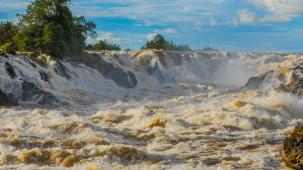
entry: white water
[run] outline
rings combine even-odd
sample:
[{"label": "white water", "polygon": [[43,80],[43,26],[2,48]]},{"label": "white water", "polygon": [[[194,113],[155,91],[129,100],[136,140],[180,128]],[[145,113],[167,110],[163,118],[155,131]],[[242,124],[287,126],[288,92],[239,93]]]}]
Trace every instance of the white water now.
[{"label": "white water", "polygon": [[[138,85],[132,89],[119,88],[114,81],[105,78],[100,72],[78,63],[63,62],[72,79],[68,80],[54,72],[55,61],[50,61],[48,68],[39,67],[35,68],[18,57],[0,58],[0,88],[6,92],[13,92],[17,97],[20,93],[20,80],[12,80],[6,73],[3,61],[7,61],[14,66],[18,76],[35,83],[39,87],[56,95],[60,100],[64,102],[64,106],[51,109],[26,107],[0,108],[0,162],[3,168],[30,169],[48,168],[63,169],[62,163],[44,162],[40,160],[25,164],[19,161],[24,159],[21,155],[31,149],[46,150],[50,152],[60,148],[65,151],[77,156],[78,160],[73,169],[97,168],[130,169],[242,169],[285,169],[280,157],[279,149],[285,133],[295,124],[302,121],[300,112],[303,108],[301,97],[282,93],[277,93],[274,89],[282,82],[275,76],[265,81],[259,89],[253,90],[242,88],[250,77],[272,70],[279,71],[281,66],[287,67],[300,60],[300,56],[296,55],[239,53],[189,53],[177,52],[165,54],[151,51],[140,52],[142,53],[110,52],[101,55],[104,60],[124,70],[133,72],[137,76]],[[81,146],[73,149],[67,148],[61,145],[68,139],[81,142]],[[55,141],[54,146],[31,145],[34,136],[39,143]],[[40,70],[48,72],[50,78],[49,82],[42,81],[39,74]],[[150,76],[145,69],[158,64],[159,71]],[[15,137],[22,142],[16,146],[10,140]],[[123,147],[134,148],[135,152],[118,150]],[[8,161],[6,154],[12,155],[19,160]],[[106,141],[98,144],[91,139]],[[73,121],[76,126],[70,126]]]}]

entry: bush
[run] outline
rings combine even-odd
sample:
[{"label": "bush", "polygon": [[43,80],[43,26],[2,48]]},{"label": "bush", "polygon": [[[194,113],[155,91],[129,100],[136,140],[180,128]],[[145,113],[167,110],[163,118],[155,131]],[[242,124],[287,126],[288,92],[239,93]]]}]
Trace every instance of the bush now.
[{"label": "bush", "polygon": [[13,43],[13,38],[17,32],[17,26],[13,24],[14,23],[7,21],[9,22],[0,22],[0,46],[1,46],[7,43]]},{"label": "bush", "polygon": [[190,49],[189,45],[175,45],[172,41],[170,42],[166,41],[163,35],[157,34],[154,38],[153,40],[147,42],[141,49],[151,49],[162,50],[179,51],[191,51],[191,47]]},{"label": "bush", "polygon": [[206,47],[201,50],[197,50],[199,51],[203,51],[214,52],[219,51],[219,50],[214,49],[210,47]]},{"label": "bush", "polygon": [[87,48],[92,48],[88,50],[91,50],[99,51],[102,50],[113,50],[120,51],[121,49],[121,47],[117,44],[111,44],[105,40],[100,40],[100,41],[92,46],[90,45],[87,46]]},{"label": "bush", "polygon": [[0,47],[0,50],[5,53],[11,54],[15,55],[13,54],[16,54],[16,50],[15,46],[11,43],[6,43]]}]

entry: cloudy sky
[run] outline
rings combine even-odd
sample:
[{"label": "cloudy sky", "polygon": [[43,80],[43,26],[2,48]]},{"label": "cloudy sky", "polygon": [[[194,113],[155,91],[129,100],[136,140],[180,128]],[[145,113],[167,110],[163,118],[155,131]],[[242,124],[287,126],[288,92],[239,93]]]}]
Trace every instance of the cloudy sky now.
[{"label": "cloudy sky", "polygon": [[[97,24],[98,39],[106,39],[113,42],[118,43],[124,48],[138,49],[151,37],[157,33],[163,34],[167,39],[172,40],[178,44],[182,44],[186,43],[195,49],[202,48],[208,46],[222,50],[235,51],[290,51],[303,52],[303,0],[84,0],[72,0],[72,8],[75,15],[83,15],[92,20]],[[0,9],[0,20],[11,20],[16,21],[15,13],[23,13],[27,5],[32,0],[1,0]],[[90,39],[89,42],[98,41]]]}]

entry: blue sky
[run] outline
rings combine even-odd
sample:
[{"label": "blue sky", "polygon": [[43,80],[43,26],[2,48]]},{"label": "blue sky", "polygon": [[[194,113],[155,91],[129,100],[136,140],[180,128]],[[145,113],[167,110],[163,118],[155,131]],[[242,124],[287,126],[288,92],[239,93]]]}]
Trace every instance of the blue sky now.
[{"label": "blue sky", "polygon": [[[88,39],[89,44],[103,38],[115,43],[119,43],[124,48],[138,49],[149,39],[155,34],[159,33],[178,44],[189,44],[192,48],[197,49],[209,46],[222,50],[231,51],[278,51],[303,52],[303,0],[84,0],[72,0],[72,9],[75,15],[83,15],[97,24],[98,39]],[[27,4],[32,0],[1,0],[0,11],[0,21],[9,20],[16,21],[15,13],[24,13]]]}]

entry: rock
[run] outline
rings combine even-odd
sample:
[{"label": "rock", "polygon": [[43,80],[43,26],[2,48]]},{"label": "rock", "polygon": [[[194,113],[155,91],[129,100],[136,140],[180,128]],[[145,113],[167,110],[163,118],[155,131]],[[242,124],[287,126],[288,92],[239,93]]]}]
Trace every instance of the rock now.
[{"label": "rock", "polygon": [[83,54],[83,56],[75,56],[71,59],[69,59],[73,61],[71,62],[79,62],[83,64],[100,72],[105,78],[113,80],[117,85],[117,86],[127,88],[132,88],[136,87],[137,83],[138,83],[135,74],[129,71],[124,70],[121,68],[105,61],[102,58],[102,57],[97,54],[89,54],[85,53],[87,54]]},{"label": "rock", "polygon": [[148,74],[157,78],[159,82],[164,83],[166,79],[165,78],[165,77],[159,68],[158,63],[154,64],[156,65],[150,65],[144,69],[148,72]]},{"label": "rock", "polygon": [[160,68],[163,67],[167,67],[167,64],[165,58],[168,57],[167,54],[162,51],[152,51],[152,53],[143,53],[145,52],[139,53],[136,57],[136,66],[140,68],[143,68],[149,75],[154,77],[161,83],[171,83],[175,81],[170,77],[162,72]]},{"label": "rock", "polygon": [[270,76],[274,73],[273,71],[269,71],[269,72],[264,73],[256,77],[251,77],[248,81],[244,87],[249,89],[254,90],[258,89],[266,79],[266,78]]},{"label": "rock", "polygon": [[54,95],[49,92],[44,91],[36,86],[35,84],[24,80],[22,84],[22,88],[23,92],[21,97],[21,101],[27,102],[31,102],[43,105],[54,106],[58,104],[59,102],[59,101]]},{"label": "rock", "polygon": [[281,85],[277,88],[277,91],[291,93],[297,95],[302,95],[303,93],[302,88],[303,90],[303,76],[302,78],[303,70],[303,63],[299,63],[298,65],[292,68],[287,68],[286,71],[289,74],[283,75],[283,78],[286,80],[288,80],[287,83],[283,84],[279,84]]},{"label": "rock", "polygon": [[13,79],[16,77],[17,77],[17,76],[12,65],[7,62],[5,64],[6,71],[9,76]]},{"label": "rock", "polygon": [[44,71],[39,71],[39,72],[41,79],[47,82],[49,81],[49,78],[48,73],[42,72]]},{"label": "rock", "polygon": [[287,167],[298,170],[303,169],[303,126],[302,125],[295,127],[295,128],[288,137],[284,140],[282,148],[282,159]]},{"label": "rock", "polygon": [[23,60],[28,63],[34,68],[37,68],[36,64],[33,63],[30,59],[26,57],[22,57]]},{"label": "rock", "polygon": [[12,95],[8,95],[3,92],[0,90],[0,106],[18,106],[18,102]]},{"label": "rock", "polygon": [[72,79],[71,78],[71,76],[70,76],[68,68],[64,66],[61,62],[62,61],[56,61],[56,63],[54,69],[55,72],[68,80]]}]

